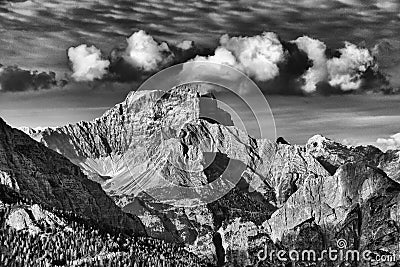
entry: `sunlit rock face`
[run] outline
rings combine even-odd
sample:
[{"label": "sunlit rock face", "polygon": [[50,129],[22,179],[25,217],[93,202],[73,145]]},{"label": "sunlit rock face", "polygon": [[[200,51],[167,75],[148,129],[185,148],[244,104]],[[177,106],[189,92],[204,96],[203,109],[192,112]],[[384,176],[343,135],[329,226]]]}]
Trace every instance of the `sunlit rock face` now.
[{"label": "sunlit rock face", "polygon": [[[117,197],[121,204],[126,203],[126,199],[143,191],[166,187],[159,180],[149,178],[157,173],[166,179],[186,186],[203,185],[210,181],[204,171],[216,157],[216,152],[226,156],[230,160],[237,160],[244,164],[241,172],[251,188],[268,195],[272,189],[278,196],[275,204],[282,203],[295,189],[286,192],[286,188],[297,187],[302,183],[304,173],[311,172],[321,174],[326,174],[325,170],[309,155],[299,147],[278,144],[267,140],[256,140],[234,127],[229,114],[219,108],[212,95],[200,96],[197,86],[181,86],[167,92],[157,91],[143,91],[130,93],[124,102],[117,105],[99,118],[91,122],[84,122],[53,129],[27,130],[33,137],[52,149],[64,155],[77,164],[98,182],[102,183],[105,190],[111,195]],[[285,161],[287,155],[296,164],[292,165]],[[286,185],[284,176],[293,180]]]},{"label": "sunlit rock face", "polygon": [[45,210],[37,204],[32,205],[24,205],[14,209],[8,214],[5,224],[11,227],[18,231],[21,230],[26,230],[34,234],[40,233],[44,227],[66,227],[66,222],[62,219],[50,212]]},{"label": "sunlit rock face", "polygon": [[[108,111],[101,117],[90,122],[84,122],[59,128],[30,131],[32,137],[69,158],[102,187],[124,211],[135,215],[140,219],[148,234],[155,237],[187,244],[187,249],[212,262],[229,266],[253,265],[257,258],[257,253],[266,244],[272,247],[284,249],[320,249],[335,245],[336,239],[345,238],[350,248],[378,250],[382,248],[392,249],[399,238],[398,200],[399,186],[399,154],[396,150],[385,153],[371,146],[357,147],[346,146],[319,135],[311,138],[305,146],[291,145],[286,143],[253,138],[233,125],[230,115],[220,109],[212,95],[201,96],[196,86],[181,86],[165,92],[159,91],[132,92],[124,101]],[[224,193],[214,199],[214,191],[194,190],[189,194],[182,195],[181,188],[197,188],[210,185],[213,190],[217,185]],[[198,204],[193,207],[186,207],[190,204]],[[382,229],[383,233],[377,234],[378,229]]]},{"label": "sunlit rock face", "polygon": [[320,135],[316,135],[309,139],[306,146],[307,151],[313,156],[327,169],[333,173],[335,172],[337,168],[346,163],[351,162],[362,162],[369,165],[377,167],[385,172],[393,180],[400,182],[400,151],[396,150],[390,150],[385,153],[373,146],[359,146],[355,147],[351,146],[346,146],[334,141]]},{"label": "sunlit rock face", "polygon": [[385,171],[386,174],[393,179],[398,182],[400,182],[400,150],[389,150],[379,158],[378,165],[379,168]]},{"label": "sunlit rock face", "polygon": [[6,172],[2,171],[0,171],[0,184],[3,185],[8,186],[8,187],[17,191],[19,191],[19,187],[18,184],[15,179],[10,176],[11,175]]}]

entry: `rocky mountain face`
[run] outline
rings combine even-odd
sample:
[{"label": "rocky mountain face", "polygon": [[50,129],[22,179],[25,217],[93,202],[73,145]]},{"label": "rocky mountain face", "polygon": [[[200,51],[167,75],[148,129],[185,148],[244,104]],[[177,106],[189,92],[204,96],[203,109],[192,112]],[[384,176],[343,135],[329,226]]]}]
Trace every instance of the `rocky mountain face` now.
[{"label": "rocky mountain face", "polygon": [[53,207],[62,210],[70,211],[84,216],[88,218],[111,226],[125,228],[144,234],[144,229],[140,222],[134,216],[130,217],[123,213],[115,204],[110,197],[106,195],[99,184],[90,180],[84,175],[79,167],[73,164],[66,158],[60,154],[33,140],[29,136],[22,132],[9,126],[0,118],[0,180],[2,185],[17,192],[29,200],[47,207]]},{"label": "rocky mountain face", "polygon": [[18,231],[23,230],[27,230],[33,234],[38,234],[42,232],[41,226],[42,228],[44,224],[47,227],[65,227],[66,223],[64,219],[44,209],[37,204],[32,205],[28,205],[24,207],[20,207],[13,209],[7,217],[5,223],[8,226],[13,228]]},{"label": "rocky mountain face", "polygon": [[[219,109],[214,101],[207,95],[206,109],[196,86],[180,86],[167,92],[157,91],[133,92],[122,102],[92,122],[83,122],[58,128],[35,131],[28,130],[31,136],[43,144],[70,159],[94,180],[100,183],[104,189],[124,211],[139,217],[150,236],[185,243],[190,251],[219,265],[236,266],[254,266],[258,260],[257,254],[267,243],[270,248],[287,250],[294,249],[312,249],[320,251],[329,247],[335,248],[337,239],[345,239],[349,249],[370,250],[377,254],[398,251],[397,244],[399,240],[399,151],[389,151],[385,153],[374,147],[347,147],[321,136],[313,136],[305,146],[292,145],[282,142],[254,139],[234,126],[228,114]],[[259,266],[279,266],[284,263],[274,260],[258,262]],[[352,262],[353,266],[364,266],[363,263]],[[325,261],[326,266],[339,264]],[[14,183],[8,178],[4,178],[10,184]]]}]

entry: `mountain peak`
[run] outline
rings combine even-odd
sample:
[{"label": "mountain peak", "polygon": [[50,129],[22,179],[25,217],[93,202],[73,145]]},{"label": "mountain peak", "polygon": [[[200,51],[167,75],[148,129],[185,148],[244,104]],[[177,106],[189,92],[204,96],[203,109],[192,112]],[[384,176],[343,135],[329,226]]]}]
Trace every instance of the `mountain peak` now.
[{"label": "mountain peak", "polygon": [[[290,145],[282,138],[275,141],[253,138],[234,126],[229,126],[230,116],[225,117],[228,126],[223,123],[224,117],[212,117],[225,112],[218,107],[218,100],[211,96],[204,96],[193,86],[180,86],[167,91],[151,91],[133,92],[122,102],[94,121],[80,123],[42,132],[42,143],[69,158],[88,174],[96,176],[102,187],[124,211],[139,217],[147,232],[153,237],[183,242],[196,254],[210,256],[218,250],[229,252],[237,251],[236,244],[243,245],[243,252],[256,251],[263,240],[279,240],[283,245],[308,244],[310,240],[331,240],[338,231],[348,235],[347,240],[372,237],[368,229],[379,229],[379,225],[368,223],[368,211],[377,209],[367,206],[379,201],[381,206],[387,205],[384,201],[395,203],[400,187],[390,179],[399,180],[398,154],[384,154],[378,149],[371,147],[356,147],[346,146],[320,135],[312,136],[305,146]],[[393,211],[388,208],[371,216],[389,219]],[[222,240],[213,243],[219,233]],[[373,197],[380,194],[386,198],[377,199]],[[4,175],[5,179],[9,184],[10,179]],[[321,244],[313,244],[317,249]]]}]

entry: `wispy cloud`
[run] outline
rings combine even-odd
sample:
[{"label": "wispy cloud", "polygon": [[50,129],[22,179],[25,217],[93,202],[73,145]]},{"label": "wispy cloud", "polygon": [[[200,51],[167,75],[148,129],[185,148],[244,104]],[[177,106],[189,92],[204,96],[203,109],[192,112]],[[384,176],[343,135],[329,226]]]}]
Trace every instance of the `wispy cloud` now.
[{"label": "wispy cloud", "polygon": [[[51,55],[52,65],[63,66],[59,56],[69,47],[84,43],[91,44],[95,43],[101,50],[111,50],[115,44],[114,40],[123,40],[133,32],[143,29],[157,39],[176,44],[182,40],[192,40],[201,45],[210,47],[216,45],[220,36],[227,33],[233,36],[245,35],[253,36],[265,31],[274,31],[287,40],[292,40],[304,34],[325,42],[329,47],[340,47],[345,40],[356,44],[364,40],[368,46],[373,46],[377,40],[397,38],[397,32],[400,27],[399,2],[395,0],[369,0],[365,1],[351,0],[325,0],[313,1],[309,0],[291,1],[238,1],[222,0],[210,2],[205,0],[171,1],[142,0],[136,1],[121,0],[116,2],[110,0],[94,1],[84,0],[79,2],[70,0],[64,1],[58,0],[47,2],[36,0],[28,1],[2,1],[0,5],[0,18],[2,22],[2,33],[0,39],[0,54],[6,55],[9,64],[18,64],[18,58],[30,58],[30,68],[43,68],[48,67],[49,58],[44,56],[46,51]],[[31,55],[32,47],[38,56]],[[16,47],[9,45],[19,42]]]}]

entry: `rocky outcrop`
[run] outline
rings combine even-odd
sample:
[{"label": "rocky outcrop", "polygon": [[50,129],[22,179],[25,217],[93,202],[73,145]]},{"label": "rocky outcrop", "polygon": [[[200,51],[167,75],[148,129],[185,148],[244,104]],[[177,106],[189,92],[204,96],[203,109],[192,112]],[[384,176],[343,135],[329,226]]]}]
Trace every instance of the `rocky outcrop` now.
[{"label": "rocky outcrop", "polygon": [[[301,188],[288,199],[283,207],[275,212],[263,225],[263,229],[273,241],[288,250],[293,249],[301,250],[312,249],[319,251],[328,248],[338,249],[338,240],[344,240],[346,245],[345,249],[351,249],[361,251],[370,250],[377,255],[398,253],[399,249],[394,246],[400,236],[399,227],[400,219],[398,215],[398,199],[400,191],[400,185],[391,179],[381,170],[363,163],[345,163],[338,168],[334,175],[327,177],[309,176]],[[352,263],[361,266],[368,263]],[[342,263],[346,260],[342,259],[337,262]],[[310,244],[307,240],[313,240]]]},{"label": "rocky outcrop", "polygon": [[248,266],[252,265],[252,261],[250,259],[250,252],[254,249],[260,248],[262,244],[262,239],[259,235],[259,230],[257,226],[254,222],[250,221],[244,221],[240,218],[236,218],[230,222],[225,224],[220,228],[218,232],[222,239],[222,245],[224,249],[225,253],[225,261],[229,261],[232,265],[243,266]]},{"label": "rocky outcrop", "polygon": [[400,151],[396,150],[390,150],[385,153],[373,146],[359,146],[355,147],[351,146],[346,146],[322,136],[316,135],[309,139],[306,146],[308,152],[312,155],[327,169],[333,174],[337,168],[346,163],[351,162],[362,162],[371,166],[377,167],[385,172],[393,180],[400,182]]},{"label": "rocky outcrop", "polygon": [[33,205],[22,205],[18,207],[13,208],[9,213],[6,219],[6,225],[11,227],[18,231],[22,230],[26,230],[33,234],[37,234],[43,231],[47,227],[63,227],[67,224],[63,219],[48,211],[43,209],[39,205],[35,204]]},{"label": "rocky outcrop", "polygon": [[390,177],[394,180],[400,182],[400,151],[398,150],[390,150],[385,153],[379,158],[378,165],[377,167],[381,169]]},{"label": "rocky outcrop", "polygon": [[7,172],[1,171],[0,172],[0,184],[3,185],[8,186],[8,187],[17,191],[19,191],[19,187],[18,184],[15,179],[12,178]]},{"label": "rocky outcrop", "polygon": [[378,171],[362,164],[348,163],[341,166],[333,176],[325,177],[309,176],[301,188],[286,201],[284,206],[272,215],[270,219],[264,225],[273,241],[282,240],[283,235],[298,226],[312,219],[316,224],[325,229],[342,223],[355,205],[361,205],[378,194],[383,190],[389,187],[393,188],[397,190],[400,186],[389,178],[388,178]]},{"label": "rocky outcrop", "polygon": [[7,125],[4,121],[0,119],[0,169],[2,173],[6,173],[15,180],[18,185],[20,194],[31,201],[41,204],[47,207],[53,207],[62,210],[71,211],[96,221],[106,224],[133,230],[139,233],[144,233],[142,226],[140,222],[125,215],[104,192],[98,184],[89,180],[82,172],[79,167],[73,164],[65,157],[49,149],[42,144],[38,143],[22,132]]},{"label": "rocky outcrop", "polygon": [[314,156],[321,164],[333,174],[339,166],[349,162],[364,162],[371,165],[376,165],[380,156],[384,153],[377,148],[372,146],[359,146],[355,147],[351,146],[347,146],[334,141],[320,135],[315,135],[309,139],[306,145],[307,152]]}]

